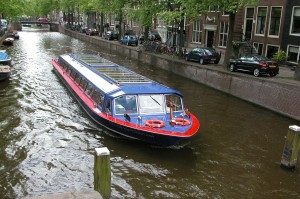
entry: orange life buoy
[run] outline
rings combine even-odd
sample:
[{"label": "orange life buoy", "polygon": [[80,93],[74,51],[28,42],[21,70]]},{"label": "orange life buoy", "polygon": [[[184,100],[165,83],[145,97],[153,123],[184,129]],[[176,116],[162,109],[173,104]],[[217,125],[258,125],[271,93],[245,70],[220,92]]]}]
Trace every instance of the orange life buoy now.
[{"label": "orange life buoy", "polygon": [[182,118],[175,118],[175,123],[176,125],[180,125],[185,126],[190,125],[190,121],[186,119]]},{"label": "orange life buoy", "polygon": [[161,128],[165,126],[165,123],[163,121],[159,120],[147,120],[145,124],[147,126],[155,128]]}]

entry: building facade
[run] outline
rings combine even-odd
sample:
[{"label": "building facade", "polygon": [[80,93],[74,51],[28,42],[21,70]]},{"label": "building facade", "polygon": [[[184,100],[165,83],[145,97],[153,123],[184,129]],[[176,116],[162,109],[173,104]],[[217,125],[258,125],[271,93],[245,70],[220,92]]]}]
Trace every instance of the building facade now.
[{"label": "building facade", "polygon": [[284,26],[284,30],[282,35],[282,39],[281,48],[283,50],[287,53],[288,57],[288,61],[292,63],[299,63],[300,55],[300,0],[287,0],[286,9],[286,13]]}]

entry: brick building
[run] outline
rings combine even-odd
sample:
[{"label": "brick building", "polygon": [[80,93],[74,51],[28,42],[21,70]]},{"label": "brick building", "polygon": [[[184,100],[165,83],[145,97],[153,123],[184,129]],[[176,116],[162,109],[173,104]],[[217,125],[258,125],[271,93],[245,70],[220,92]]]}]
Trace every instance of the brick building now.
[{"label": "brick building", "polygon": [[[280,49],[284,50],[288,55],[291,62],[299,62],[300,46],[300,0],[260,0],[257,6],[250,6],[240,10],[236,15],[234,31],[234,40],[246,42],[253,47],[253,51],[250,52],[266,56],[270,58]],[[187,46],[191,48],[198,46],[214,47],[220,50],[226,50],[228,36],[229,18],[227,14],[219,9],[210,8],[206,14],[200,15],[198,19],[194,21],[191,25],[187,27]]]}]

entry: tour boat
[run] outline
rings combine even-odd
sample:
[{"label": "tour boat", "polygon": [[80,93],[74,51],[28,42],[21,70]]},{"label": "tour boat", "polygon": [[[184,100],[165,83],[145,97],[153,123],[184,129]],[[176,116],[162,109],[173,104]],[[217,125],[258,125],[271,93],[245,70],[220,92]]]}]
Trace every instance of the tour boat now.
[{"label": "tour boat", "polygon": [[0,65],[11,65],[12,60],[11,59],[11,58],[6,51],[7,50],[0,50]]},{"label": "tour boat", "polygon": [[198,131],[200,127],[200,122],[185,106],[183,99],[183,95],[178,91],[160,84],[97,55],[91,54],[64,54],[52,61],[54,71],[86,112],[96,123],[108,129],[108,132],[113,132],[124,136],[151,144],[167,147],[172,146],[181,146],[186,144]]}]

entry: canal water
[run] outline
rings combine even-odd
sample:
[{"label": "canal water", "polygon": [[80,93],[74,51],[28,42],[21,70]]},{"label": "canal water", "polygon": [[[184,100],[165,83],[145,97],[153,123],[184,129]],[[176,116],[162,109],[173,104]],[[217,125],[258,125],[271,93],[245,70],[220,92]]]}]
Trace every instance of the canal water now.
[{"label": "canal water", "polygon": [[[57,33],[28,28],[19,33],[20,37],[8,51],[15,62],[10,79],[0,83],[0,199],[10,199],[45,194],[93,189],[93,180],[94,148],[107,146],[111,153],[112,179],[112,198],[188,198],[214,198],[219,199],[262,198],[300,198],[300,172],[288,171],[279,167],[285,139],[289,125],[299,125],[299,122],[238,99],[213,89],[181,77],[123,56],[118,56],[85,42]],[[200,120],[201,128],[189,145],[179,148],[161,148],[113,136],[107,131],[95,125],[71,96],[52,70],[50,61],[66,51],[77,53],[100,53],[106,58],[168,86],[180,90],[185,96],[186,105]]]}]

